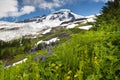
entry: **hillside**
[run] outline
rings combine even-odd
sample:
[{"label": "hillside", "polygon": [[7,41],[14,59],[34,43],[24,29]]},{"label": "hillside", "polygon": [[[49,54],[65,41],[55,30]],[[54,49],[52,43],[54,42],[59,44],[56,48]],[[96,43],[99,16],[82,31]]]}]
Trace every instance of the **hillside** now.
[{"label": "hillside", "polygon": [[[5,41],[5,42],[17,39],[24,37],[29,37],[34,38],[38,35],[43,34],[45,34],[47,30],[47,33],[49,33],[48,29],[49,30],[50,30],[54,28],[65,28],[71,26],[69,25],[73,25],[73,27],[74,27],[79,24],[82,23],[86,23],[89,18],[78,15],[74,13],[67,9],[62,9],[60,10],[45,16],[39,16],[29,19],[25,19],[24,21],[20,21],[15,23],[11,22],[13,23],[7,22],[0,22],[0,40]],[[93,16],[92,20],[94,18]]]},{"label": "hillside", "polygon": [[[38,24],[42,22],[47,20],[47,22],[51,21],[50,18],[51,16],[53,22],[52,26],[49,25],[50,28],[44,28],[42,32],[35,36],[37,38],[31,38],[31,36],[24,37],[13,40],[7,41],[6,42],[2,40],[0,42],[1,43],[0,48],[1,53],[0,56],[1,61],[0,62],[0,74],[1,80],[55,80],[120,80],[120,28],[120,24],[118,23],[119,19],[119,15],[118,11],[120,10],[120,3],[117,2],[120,0],[117,0],[113,1],[108,1],[107,5],[103,7],[102,12],[102,14],[97,16],[98,17],[93,16],[83,17],[78,18],[75,17],[76,15],[72,13],[68,10],[63,10],[57,11],[47,16],[37,17],[16,23],[14,24]],[[63,17],[64,13],[65,14],[69,15],[70,12],[70,18],[63,18],[62,23],[59,18]],[[112,10],[114,10],[117,12],[111,12],[111,6],[113,6]],[[71,17],[71,14],[74,15],[74,20],[72,15]],[[61,15],[57,18],[56,15]],[[112,15],[115,14],[117,15]]]}]

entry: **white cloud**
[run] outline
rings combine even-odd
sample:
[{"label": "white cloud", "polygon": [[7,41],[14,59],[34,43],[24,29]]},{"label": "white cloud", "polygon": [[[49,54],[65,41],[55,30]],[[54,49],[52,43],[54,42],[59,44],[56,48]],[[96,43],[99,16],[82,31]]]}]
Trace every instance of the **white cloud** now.
[{"label": "white cloud", "polygon": [[[31,13],[31,12],[35,11],[35,7],[31,6],[24,6],[20,9],[18,9],[18,1],[16,0],[0,0],[0,18],[7,17],[17,17],[22,15]],[[20,11],[19,12],[19,10],[20,10]]]},{"label": "white cloud", "polygon": [[10,16],[17,17],[15,16],[20,16],[26,14],[30,14],[30,13],[35,11],[35,7],[31,6],[24,6],[20,9],[19,13],[18,11],[14,12],[10,12],[9,15]]},{"label": "white cloud", "polygon": [[96,2],[101,2],[99,1],[103,2],[112,1],[114,0],[92,0]]},{"label": "white cloud", "polygon": [[47,0],[48,1],[44,0],[33,0],[35,1],[31,0],[23,0],[23,2],[26,6],[26,4],[29,5],[35,6],[43,9],[48,9],[52,10],[52,9],[60,7],[66,4],[69,4],[71,2],[76,1],[78,0],[53,0],[49,1]]},{"label": "white cloud", "polygon": [[9,16],[8,15],[9,12],[14,12],[18,11],[17,6],[18,6],[17,3],[18,5],[17,0],[10,0],[8,3],[8,0],[0,0],[0,18],[3,17]]}]

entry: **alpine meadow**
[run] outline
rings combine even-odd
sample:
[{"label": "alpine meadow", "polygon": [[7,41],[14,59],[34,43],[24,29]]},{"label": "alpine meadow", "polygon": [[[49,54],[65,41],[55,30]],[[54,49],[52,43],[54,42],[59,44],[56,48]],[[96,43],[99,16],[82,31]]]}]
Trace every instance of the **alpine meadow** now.
[{"label": "alpine meadow", "polygon": [[[50,15],[49,14],[50,19],[49,21],[50,25],[54,26],[55,25],[60,27],[51,27],[53,28],[48,27],[47,23],[46,22],[44,26],[47,26],[42,30],[41,30],[43,33],[38,34],[35,39],[34,36],[29,35],[33,30],[40,32],[38,29],[31,28],[31,29],[28,27],[30,22],[32,27],[32,21],[34,21],[38,20],[35,24],[38,24],[34,26],[37,26],[39,23],[44,24],[45,21],[48,22],[48,17],[45,16],[39,17],[40,19],[36,19],[36,18],[24,20],[25,21],[16,22],[17,25],[22,24],[21,26],[26,22],[28,22],[28,24],[26,23],[27,27],[21,27],[14,28],[9,29],[0,28],[0,31],[7,30],[10,32],[11,29],[14,31],[17,30],[17,31],[21,28],[21,35],[23,31],[22,30],[23,28],[29,31],[24,33],[24,34],[28,34],[27,36],[23,36],[19,38],[8,40],[10,41],[0,40],[0,80],[120,80],[120,0],[111,0],[113,1],[108,1],[105,5],[101,10],[101,14],[95,16],[94,21],[90,22],[88,21],[86,17],[80,16],[79,17],[68,10],[61,10]],[[59,18],[60,21],[65,21],[59,25],[59,20],[56,24],[55,20],[56,20],[56,22],[58,17],[50,17],[53,15],[67,15],[71,18],[67,19],[66,18],[66,17]],[[62,25],[67,25],[72,22],[72,26],[67,27],[63,27]],[[92,27],[89,29],[82,29],[83,25],[85,27]],[[54,20],[53,22],[51,21],[50,20]],[[74,24],[75,27],[73,27]],[[77,23],[78,25],[75,24]],[[9,34],[8,32],[7,35]],[[1,34],[0,37],[2,36]]]}]

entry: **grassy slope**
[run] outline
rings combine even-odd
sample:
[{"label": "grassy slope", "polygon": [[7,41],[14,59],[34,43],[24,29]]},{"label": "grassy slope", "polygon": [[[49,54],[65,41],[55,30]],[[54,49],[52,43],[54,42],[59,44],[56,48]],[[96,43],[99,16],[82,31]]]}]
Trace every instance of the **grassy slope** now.
[{"label": "grassy slope", "polygon": [[[53,46],[52,48],[53,52],[50,56],[47,55],[48,51],[49,50],[39,50],[35,53],[37,54],[31,54],[27,56],[28,58],[27,62],[17,65],[13,67],[7,68],[9,69],[4,69],[3,65],[2,64],[2,60],[0,63],[0,76],[1,76],[0,80],[119,80],[120,78],[120,34],[119,30],[117,31],[112,31],[113,29],[115,26],[109,25],[102,25],[102,28],[96,31],[92,30],[88,31],[79,30],[77,27],[73,29],[69,29],[65,30],[64,29],[58,30],[52,30],[52,32],[44,36],[31,41],[28,40],[24,41],[24,49],[30,49],[25,47],[27,46],[25,45],[29,44],[28,46],[31,48],[37,41],[42,40],[47,40],[53,37],[59,36],[61,39],[58,46],[57,47]],[[43,55],[45,54],[46,56],[46,62],[42,62],[41,59],[40,59],[36,61],[34,60],[35,56],[39,55]],[[17,60],[15,59],[20,59],[25,57],[24,53],[19,55],[14,56],[13,62]],[[112,28],[105,29],[106,26]],[[28,43],[25,42],[27,41]],[[69,36],[70,34],[70,38]]]},{"label": "grassy slope", "polygon": [[39,51],[34,55],[32,54],[28,56],[29,60],[26,62],[10,68],[6,69],[5,70],[1,64],[0,67],[0,71],[1,80],[45,80],[119,80],[120,78],[120,54],[119,56],[120,50],[120,33],[118,32],[114,32],[96,31],[89,31],[87,32],[72,34],[70,40],[63,43],[60,43],[58,47],[53,47],[53,54],[49,56],[47,55],[47,59],[46,62],[42,62],[41,60],[35,61],[34,60],[34,56],[37,55],[42,54],[47,54],[47,52],[48,51]]},{"label": "grassy slope", "polygon": [[[29,50],[34,46],[34,44],[41,40],[48,40],[55,37],[59,37],[60,39],[60,43],[63,43],[64,42],[69,38],[70,34],[78,33],[81,32],[85,32],[77,28],[70,29],[66,29],[60,28],[62,29],[53,29],[50,33],[43,35],[45,36],[39,37],[39,36],[38,34],[38,38],[34,39],[30,40],[32,39],[23,39],[25,38],[11,41],[5,43],[1,41],[0,44],[1,44],[0,47],[0,60],[3,60],[5,62],[9,62],[10,64],[14,62],[18,61],[28,56],[25,54],[30,51]],[[21,47],[20,42],[20,40],[23,45]]]}]

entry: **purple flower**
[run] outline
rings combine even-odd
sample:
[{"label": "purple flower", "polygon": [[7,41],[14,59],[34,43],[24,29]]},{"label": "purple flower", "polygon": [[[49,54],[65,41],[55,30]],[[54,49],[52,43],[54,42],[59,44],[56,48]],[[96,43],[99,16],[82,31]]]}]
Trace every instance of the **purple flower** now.
[{"label": "purple flower", "polygon": [[52,47],[52,42],[49,42],[49,46]]},{"label": "purple flower", "polygon": [[48,55],[49,55],[52,53],[52,49],[49,45],[48,47]]},{"label": "purple flower", "polygon": [[46,43],[42,43],[42,49],[45,50],[46,49],[45,44]]},{"label": "purple flower", "polygon": [[36,57],[35,55],[34,60],[37,61],[42,57],[39,55],[37,56]]},{"label": "purple flower", "polygon": [[42,58],[42,62],[45,62],[46,60],[46,56],[45,54]]},{"label": "purple flower", "polygon": [[34,47],[36,46],[32,47],[31,52],[35,53],[36,51],[36,47]]},{"label": "purple flower", "polygon": [[49,52],[48,50],[48,55],[52,54],[52,50],[50,50]]},{"label": "purple flower", "polygon": [[56,48],[58,44],[58,40],[56,40],[54,44],[55,46]]}]

